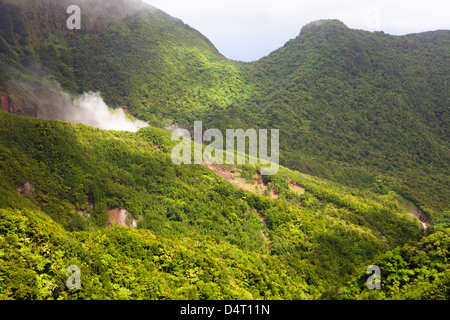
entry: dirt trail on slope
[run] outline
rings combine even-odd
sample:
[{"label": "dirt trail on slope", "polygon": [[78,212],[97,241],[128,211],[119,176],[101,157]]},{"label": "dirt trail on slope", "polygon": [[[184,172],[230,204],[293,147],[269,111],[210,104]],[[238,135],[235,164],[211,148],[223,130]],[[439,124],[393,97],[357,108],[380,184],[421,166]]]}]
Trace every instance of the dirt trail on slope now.
[{"label": "dirt trail on slope", "polygon": [[[252,181],[249,181],[241,177],[241,170],[233,167],[221,165],[204,163],[204,165],[217,174],[240,189],[262,195],[264,195],[268,187],[268,181],[258,174],[254,175]],[[270,236],[265,233],[264,228],[261,228],[261,236],[263,240],[265,246],[270,253],[272,245],[270,238]],[[270,197],[273,199],[279,199],[279,195],[275,191],[273,188],[270,191]],[[263,227],[267,225],[266,224],[265,217],[258,211],[259,218]]]},{"label": "dirt trail on slope", "polygon": [[[248,191],[262,195],[264,194],[268,187],[268,182],[261,175],[257,174],[253,176],[252,181],[249,181],[241,177],[241,170],[236,168],[222,165],[214,164],[210,164],[204,163],[204,165],[214,172],[219,175],[223,178],[237,187],[243,190]],[[270,191],[270,197],[274,199],[280,198],[273,188]]]}]

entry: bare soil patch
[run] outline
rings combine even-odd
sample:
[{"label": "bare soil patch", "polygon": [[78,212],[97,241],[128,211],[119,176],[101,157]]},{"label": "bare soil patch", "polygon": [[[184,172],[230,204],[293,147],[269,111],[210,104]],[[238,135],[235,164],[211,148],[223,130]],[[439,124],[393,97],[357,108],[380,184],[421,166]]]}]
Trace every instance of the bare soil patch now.
[{"label": "bare soil patch", "polygon": [[299,194],[303,194],[305,191],[305,189],[297,183],[295,182],[290,181],[292,182],[289,183],[289,188],[293,191]]},{"label": "bare soil patch", "polygon": [[137,224],[138,220],[134,219],[131,214],[130,212],[129,212],[125,209],[118,207],[112,207],[108,212],[108,226],[117,225],[123,226],[126,227],[137,228]]},{"label": "bare soil patch", "polygon": [[[253,176],[251,181],[245,179],[241,177],[241,170],[233,167],[229,166],[214,164],[210,164],[204,163],[208,168],[223,178],[236,186],[240,189],[263,195],[267,189],[268,182],[264,178],[262,175],[256,174]],[[275,190],[271,188],[270,193],[270,197],[274,199],[278,199],[279,197]]]}]

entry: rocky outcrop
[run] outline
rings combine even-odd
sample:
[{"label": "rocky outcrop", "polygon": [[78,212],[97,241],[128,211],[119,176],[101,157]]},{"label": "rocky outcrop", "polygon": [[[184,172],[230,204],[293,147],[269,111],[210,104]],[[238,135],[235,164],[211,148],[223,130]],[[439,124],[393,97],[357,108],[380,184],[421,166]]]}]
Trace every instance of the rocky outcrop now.
[{"label": "rocky outcrop", "polygon": [[19,187],[17,190],[18,194],[22,196],[30,195],[30,194],[34,193],[35,189],[31,182],[27,181],[24,185]]},{"label": "rocky outcrop", "polygon": [[10,98],[10,97],[6,95],[2,95],[1,98],[2,107],[3,111],[13,114],[20,115],[24,116],[24,113],[21,107]]},{"label": "rocky outcrop", "polygon": [[108,226],[118,225],[126,227],[128,227],[136,229],[138,220],[134,219],[131,214],[131,213],[124,209],[116,206],[111,208],[108,212]]}]

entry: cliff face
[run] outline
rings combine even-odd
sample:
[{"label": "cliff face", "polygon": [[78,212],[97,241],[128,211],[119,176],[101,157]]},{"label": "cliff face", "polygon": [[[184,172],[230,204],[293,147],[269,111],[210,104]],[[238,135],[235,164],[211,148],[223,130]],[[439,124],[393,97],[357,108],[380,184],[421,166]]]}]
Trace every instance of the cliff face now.
[{"label": "cliff face", "polygon": [[1,98],[2,107],[3,111],[13,114],[20,115],[24,116],[24,113],[22,109],[17,103],[13,102],[11,98],[10,97],[6,95],[2,95]]}]

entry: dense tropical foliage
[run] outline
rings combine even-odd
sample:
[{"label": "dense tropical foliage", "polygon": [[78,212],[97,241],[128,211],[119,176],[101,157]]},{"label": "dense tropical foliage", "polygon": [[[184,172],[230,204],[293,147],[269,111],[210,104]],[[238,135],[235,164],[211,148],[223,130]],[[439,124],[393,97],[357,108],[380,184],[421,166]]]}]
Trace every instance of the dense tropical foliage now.
[{"label": "dense tropical foliage", "polygon": [[[24,0],[20,1],[0,0],[0,92],[30,106],[41,106],[61,87],[71,95],[98,90],[110,106],[123,106],[134,116],[152,124],[134,133],[101,130],[83,125],[0,113],[0,299],[403,299],[448,299],[449,171],[449,79],[450,31],[438,31],[401,37],[350,29],[336,20],[319,21],[305,26],[297,37],[270,55],[250,64],[225,59],[201,33],[161,11],[133,0]],[[207,128],[280,128],[281,168],[275,176],[261,176],[259,165],[209,167],[204,165],[174,165],[170,153],[175,144],[165,126],[190,127],[200,119]],[[367,265],[381,266],[383,290],[368,290],[365,286]],[[67,30],[67,5],[78,4],[82,10],[82,30]],[[111,226],[111,209],[124,208],[138,228]],[[67,290],[68,266],[77,265],[81,270],[82,290]],[[32,94],[17,83],[29,85],[36,89]],[[424,230],[417,218],[432,225]]]}]

